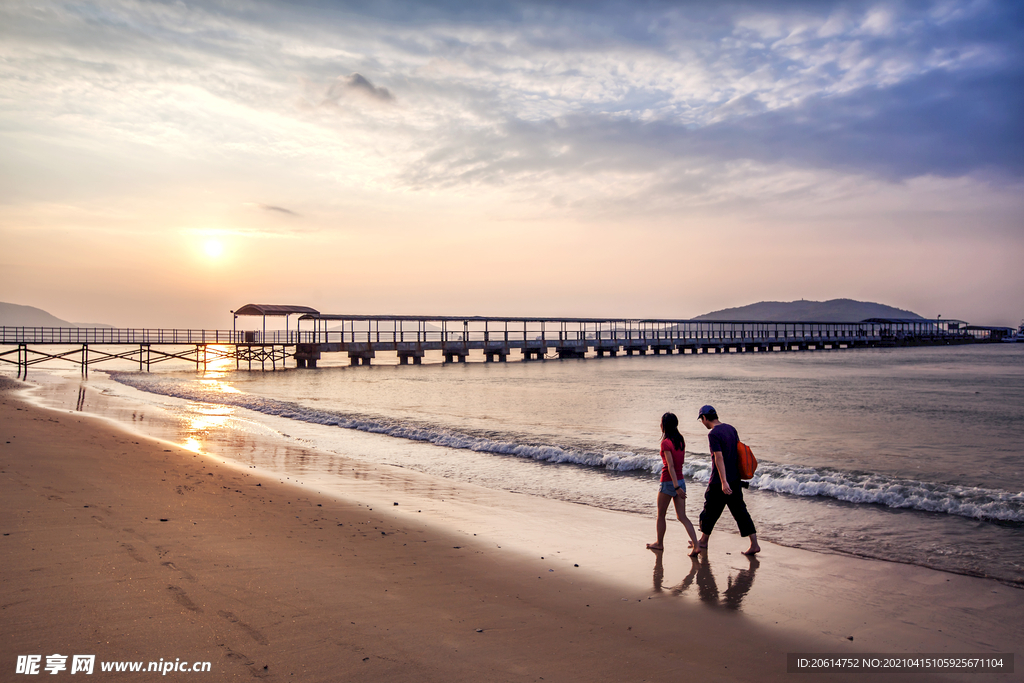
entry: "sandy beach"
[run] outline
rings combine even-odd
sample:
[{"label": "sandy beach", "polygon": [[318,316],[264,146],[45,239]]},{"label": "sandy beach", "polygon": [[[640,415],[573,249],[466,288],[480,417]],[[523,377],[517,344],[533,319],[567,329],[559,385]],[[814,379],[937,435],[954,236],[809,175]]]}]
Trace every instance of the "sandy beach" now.
[{"label": "sandy beach", "polygon": [[[82,413],[41,408],[25,401],[18,385],[7,379],[0,397],[0,453],[2,666],[11,673],[20,655],[96,655],[98,676],[127,676],[98,671],[100,661],[210,661],[209,681],[253,677],[271,680],[510,681],[563,680],[632,681],[789,679],[786,653],[1011,653],[1024,639],[1020,619],[1024,592],[999,583],[903,565],[802,551],[766,543],[760,560],[743,559],[739,537],[720,533],[703,561],[686,559],[682,529],[671,529],[663,558],[644,549],[654,522],[631,515],[441,481],[399,468],[351,463],[344,491],[317,492],[316,482],[291,483],[165,442],[146,438]],[[916,680],[1014,680],[1011,674],[917,674]],[[849,680],[850,674],[810,674],[808,680]],[[907,674],[871,673],[871,680],[904,680]]]}]

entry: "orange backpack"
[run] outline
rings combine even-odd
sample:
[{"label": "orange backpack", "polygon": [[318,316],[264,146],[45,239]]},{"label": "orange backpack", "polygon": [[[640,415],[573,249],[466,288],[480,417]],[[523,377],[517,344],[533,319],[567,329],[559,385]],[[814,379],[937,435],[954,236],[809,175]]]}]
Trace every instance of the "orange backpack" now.
[{"label": "orange backpack", "polygon": [[737,465],[740,479],[744,480],[748,480],[753,477],[757,467],[757,461],[751,449],[741,441],[737,443],[738,458]]}]

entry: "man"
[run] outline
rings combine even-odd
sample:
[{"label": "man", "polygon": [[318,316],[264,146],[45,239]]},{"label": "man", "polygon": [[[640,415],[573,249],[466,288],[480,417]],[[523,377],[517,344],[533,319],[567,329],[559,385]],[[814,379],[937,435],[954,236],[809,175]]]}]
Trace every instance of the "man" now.
[{"label": "man", "polygon": [[738,456],[737,445],[739,441],[737,431],[730,425],[721,423],[714,406],[704,405],[700,410],[698,418],[709,432],[708,438],[713,461],[712,474],[705,495],[705,504],[699,518],[699,524],[702,536],[699,542],[701,548],[706,548],[709,537],[724,508],[728,507],[738,526],[741,535],[750,539],[750,547],[742,554],[752,556],[760,551],[755,528],[742,497],[742,488],[738,470]]}]

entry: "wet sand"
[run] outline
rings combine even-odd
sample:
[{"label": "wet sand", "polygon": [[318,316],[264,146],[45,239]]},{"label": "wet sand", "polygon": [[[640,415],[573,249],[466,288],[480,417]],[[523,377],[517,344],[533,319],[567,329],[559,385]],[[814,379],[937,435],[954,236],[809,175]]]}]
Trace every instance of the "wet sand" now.
[{"label": "wet sand", "polygon": [[[82,413],[37,408],[8,391],[0,394],[0,612],[3,624],[0,665],[13,672],[18,654],[95,654],[98,661],[210,661],[208,680],[255,677],[270,680],[514,681],[557,680],[630,681],[784,679],[787,652],[1011,653],[1024,639],[1020,621],[1024,591],[993,582],[883,562],[817,554],[763,543],[764,555],[753,562],[739,555],[744,542],[733,534],[715,533],[709,554],[697,563],[685,557],[683,530],[670,527],[665,554],[646,551],[654,520],[439,480],[407,470],[352,461],[339,469],[343,483],[328,491],[316,481],[300,485],[127,431]],[[981,674],[915,675],[915,680],[974,680]],[[814,675],[811,680],[847,680],[850,674]],[[872,680],[902,680],[907,676],[872,674]],[[986,680],[1013,680],[1013,676],[984,674]]]}]

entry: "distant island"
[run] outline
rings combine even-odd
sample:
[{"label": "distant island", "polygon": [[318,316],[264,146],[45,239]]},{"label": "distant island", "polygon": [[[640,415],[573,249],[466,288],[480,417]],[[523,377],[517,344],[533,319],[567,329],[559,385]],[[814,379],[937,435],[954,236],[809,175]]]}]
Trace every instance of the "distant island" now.
[{"label": "distant island", "polygon": [[0,326],[17,327],[48,327],[75,328],[79,327],[88,328],[111,328],[111,325],[95,323],[74,323],[58,318],[43,310],[36,307],[0,302]]},{"label": "distant island", "polygon": [[713,321],[731,320],[738,321],[837,322],[853,322],[874,318],[921,319],[924,317],[910,311],[872,302],[863,302],[850,299],[835,299],[821,302],[805,300],[786,302],[761,302],[740,307],[724,309],[695,317],[694,320]]}]

